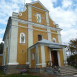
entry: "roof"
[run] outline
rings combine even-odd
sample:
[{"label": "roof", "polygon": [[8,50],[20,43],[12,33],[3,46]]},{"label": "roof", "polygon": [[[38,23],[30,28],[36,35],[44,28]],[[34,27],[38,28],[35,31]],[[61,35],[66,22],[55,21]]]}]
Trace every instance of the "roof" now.
[{"label": "roof", "polygon": [[66,45],[58,44],[60,43],[55,43],[45,39],[44,39],[40,41],[39,41],[30,47],[28,48],[30,48],[38,44],[48,45],[48,47],[57,49],[58,48],[59,49],[64,47],[68,47]]},{"label": "roof", "polygon": [[0,54],[0,56],[3,56],[3,54]]},{"label": "roof", "polygon": [[3,40],[3,42],[5,38],[7,33],[8,32],[11,25],[9,25],[11,22],[11,17],[9,17],[7,25],[4,33]]}]

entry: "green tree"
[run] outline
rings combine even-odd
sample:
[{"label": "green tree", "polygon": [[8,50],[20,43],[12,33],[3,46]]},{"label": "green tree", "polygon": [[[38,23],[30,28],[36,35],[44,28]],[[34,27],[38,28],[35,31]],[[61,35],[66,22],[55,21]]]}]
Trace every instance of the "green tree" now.
[{"label": "green tree", "polygon": [[70,40],[69,46],[71,53],[76,54],[77,52],[77,39],[73,39],[75,40]]},{"label": "green tree", "polygon": [[2,43],[0,43],[0,54],[4,53],[3,52],[3,48],[4,44]]}]

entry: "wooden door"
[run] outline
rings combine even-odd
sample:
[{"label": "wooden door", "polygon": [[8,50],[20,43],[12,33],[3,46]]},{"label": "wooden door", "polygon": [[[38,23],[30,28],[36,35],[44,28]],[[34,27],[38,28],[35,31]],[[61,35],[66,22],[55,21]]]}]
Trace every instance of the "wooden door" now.
[{"label": "wooden door", "polygon": [[51,59],[52,57],[52,62],[53,66],[58,66],[58,60],[57,51],[51,51],[51,57],[52,55]]}]

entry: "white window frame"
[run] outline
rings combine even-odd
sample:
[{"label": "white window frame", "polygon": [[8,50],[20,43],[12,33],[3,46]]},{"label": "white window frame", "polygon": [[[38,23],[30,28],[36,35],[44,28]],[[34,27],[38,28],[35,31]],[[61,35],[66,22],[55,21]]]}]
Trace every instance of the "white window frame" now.
[{"label": "white window frame", "polygon": [[[20,34],[20,43],[22,43],[24,44],[25,42],[25,34],[26,33],[22,32]],[[24,41],[22,42],[21,37],[22,34],[24,37]]]},{"label": "white window frame", "polygon": [[53,38],[53,42],[56,43],[56,38]]},{"label": "white window frame", "polygon": [[[41,14],[37,13],[37,22],[40,23],[41,23]],[[38,17],[40,17],[39,21],[38,18]]]}]

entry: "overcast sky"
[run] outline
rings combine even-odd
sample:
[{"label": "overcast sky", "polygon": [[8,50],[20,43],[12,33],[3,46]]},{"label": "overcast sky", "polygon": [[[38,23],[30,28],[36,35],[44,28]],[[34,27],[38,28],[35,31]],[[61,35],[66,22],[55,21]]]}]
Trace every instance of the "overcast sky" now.
[{"label": "overcast sky", "polygon": [[[77,0],[39,0],[50,12],[50,16],[53,21],[57,24],[59,24],[59,27],[63,29],[61,32],[62,38],[62,42],[67,43],[68,43],[70,39],[72,39],[77,38]],[[19,11],[23,11],[24,7],[24,3],[28,3],[34,1],[38,1],[36,0],[0,0],[0,41],[1,43],[5,30],[6,26],[9,16],[13,15],[12,14],[12,12],[16,12],[18,13]],[[27,2],[24,2],[25,1]]]}]

